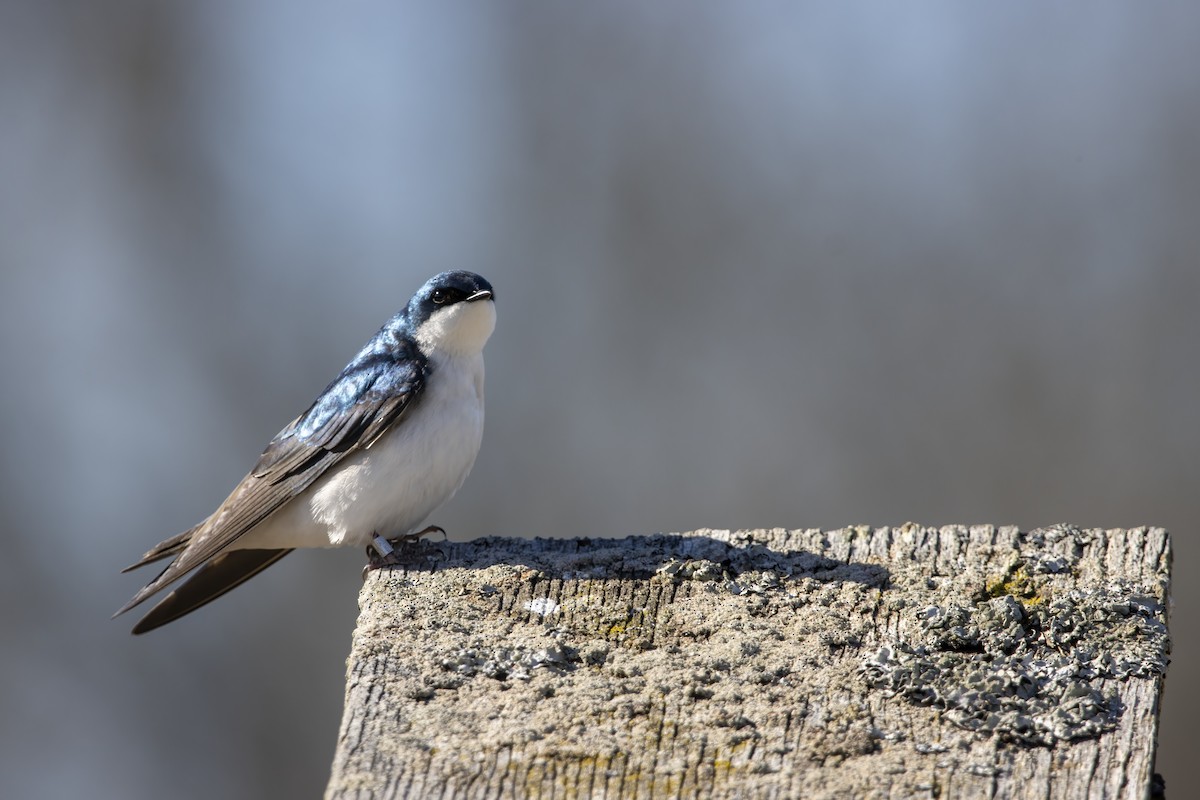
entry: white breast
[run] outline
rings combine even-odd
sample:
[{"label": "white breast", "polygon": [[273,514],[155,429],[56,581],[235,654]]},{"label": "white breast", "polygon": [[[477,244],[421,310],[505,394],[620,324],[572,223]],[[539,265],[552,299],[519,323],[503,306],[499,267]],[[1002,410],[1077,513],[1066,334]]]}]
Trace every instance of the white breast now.
[{"label": "white breast", "polygon": [[281,509],[246,534],[234,546],[241,548],[322,547],[345,545],[365,546],[376,532],[391,539],[413,531],[434,510],[453,495],[463,483],[473,465],[481,443],[484,417],[484,367],[481,353],[431,359],[432,371],[416,408],[408,410],[399,422],[366,450],[351,455]]}]

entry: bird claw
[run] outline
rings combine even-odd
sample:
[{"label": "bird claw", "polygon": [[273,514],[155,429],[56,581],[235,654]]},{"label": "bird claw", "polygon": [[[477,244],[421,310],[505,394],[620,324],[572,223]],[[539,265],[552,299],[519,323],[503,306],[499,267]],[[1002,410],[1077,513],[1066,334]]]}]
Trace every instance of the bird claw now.
[{"label": "bird claw", "polygon": [[445,530],[439,526],[431,525],[417,532],[409,534],[397,540],[392,540],[398,542],[413,542],[417,541],[425,536],[436,533],[441,534],[444,540],[448,539]]},{"label": "bird claw", "polygon": [[385,539],[377,533],[373,533],[372,540],[365,550],[369,561],[363,568],[362,575],[364,582],[369,571],[385,567],[400,566],[404,563],[395,550],[415,543],[425,536],[434,533],[439,533],[446,537],[445,530],[438,526],[429,526],[419,531],[407,534],[392,540]]}]

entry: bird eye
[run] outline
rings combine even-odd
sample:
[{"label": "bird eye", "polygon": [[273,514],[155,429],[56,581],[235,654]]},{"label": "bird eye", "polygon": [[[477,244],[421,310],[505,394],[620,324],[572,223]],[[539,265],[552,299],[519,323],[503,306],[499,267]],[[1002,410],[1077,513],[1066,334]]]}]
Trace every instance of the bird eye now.
[{"label": "bird eye", "polygon": [[439,288],[433,291],[430,297],[431,301],[437,305],[444,305],[456,303],[465,298],[466,294],[462,291],[456,288],[449,288],[445,289]]}]

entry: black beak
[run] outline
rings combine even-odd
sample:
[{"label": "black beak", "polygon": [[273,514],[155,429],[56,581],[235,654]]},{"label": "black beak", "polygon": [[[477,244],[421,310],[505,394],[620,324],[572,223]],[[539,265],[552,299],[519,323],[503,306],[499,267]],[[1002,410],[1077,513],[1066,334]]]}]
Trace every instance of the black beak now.
[{"label": "black beak", "polygon": [[479,300],[492,299],[494,293],[490,290],[481,290],[472,294],[466,298],[466,302],[474,302]]}]

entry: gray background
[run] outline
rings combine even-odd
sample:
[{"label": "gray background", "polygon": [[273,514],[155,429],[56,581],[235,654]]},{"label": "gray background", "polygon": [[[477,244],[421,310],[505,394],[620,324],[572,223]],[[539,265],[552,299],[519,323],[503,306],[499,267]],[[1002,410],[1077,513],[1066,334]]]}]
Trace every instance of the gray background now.
[{"label": "gray background", "polygon": [[489,347],[489,419],[483,450],[464,491],[432,519],[463,539],[480,535],[607,536],[713,527],[979,522],[1104,526],[1165,525],[1176,534],[1175,655],[1165,704],[1159,766],[1173,794],[1194,782],[1197,567],[1197,300],[1200,295],[1200,5],[1111,3],[726,3],[327,4],[224,2],[0,3],[0,362],[2,382],[0,791],[4,797],[298,797],[319,795],[332,757],[363,555],[349,551],[299,553],[202,613],[141,639],[107,617],[149,576],[116,574],[148,546],[204,517],[224,496],[278,428],[298,412],[426,277],[445,268],[477,269],[498,288],[499,327]]}]

